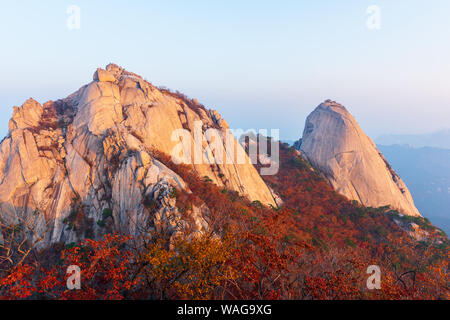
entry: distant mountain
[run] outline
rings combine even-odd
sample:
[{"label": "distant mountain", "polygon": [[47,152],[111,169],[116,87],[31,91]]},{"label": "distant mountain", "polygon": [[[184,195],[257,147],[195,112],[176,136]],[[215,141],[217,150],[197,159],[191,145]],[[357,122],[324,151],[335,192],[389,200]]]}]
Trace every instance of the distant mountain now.
[{"label": "distant mountain", "polygon": [[439,148],[450,149],[450,129],[448,129],[435,132],[436,133],[417,135],[412,134],[408,135],[383,135],[374,141],[380,145],[409,145],[413,147],[419,148],[424,147],[434,147]]},{"label": "distant mountain", "polygon": [[450,150],[429,147],[419,148],[414,148],[404,145],[394,145],[388,146],[378,145],[379,148],[392,166],[399,174],[408,186],[413,196],[416,205],[422,215],[428,218],[436,225],[440,227],[448,234],[450,234]]}]

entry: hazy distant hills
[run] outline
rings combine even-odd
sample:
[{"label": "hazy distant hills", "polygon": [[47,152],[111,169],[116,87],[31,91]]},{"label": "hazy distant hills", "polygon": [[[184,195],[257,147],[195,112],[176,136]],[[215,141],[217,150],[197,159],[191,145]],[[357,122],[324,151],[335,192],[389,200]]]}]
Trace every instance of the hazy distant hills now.
[{"label": "hazy distant hills", "polygon": [[439,148],[450,149],[450,129],[446,129],[429,134],[416,135],[412,134],[404,135],[383,135],[374,141],[380,145],[407,145],[418,148],[425,147],[434,147]]},{"label": "hazy distant hills", "polygon": [[[428,217],[433,223],[444,230],[448,234],[450,234],[450,149],[443,149],[431,147],[412,148],[411,146],[403,145],[392,145],[390,146],[378,145],[379,149],[385,156],[391,165],[405,182],[412,194],[416,205],[419,210],[424,217]],[[425,143],[426,137],[414,136],[402,136],[405,137],[411,137],[410,143],[414,141],[413,137],[417,137],[414,143]],[[440,140],[433,143],[443,145],[445,141],[450,147],[450,136],[447,131],[448,141]],[[441,132],[442,136],[445,132]]]}]

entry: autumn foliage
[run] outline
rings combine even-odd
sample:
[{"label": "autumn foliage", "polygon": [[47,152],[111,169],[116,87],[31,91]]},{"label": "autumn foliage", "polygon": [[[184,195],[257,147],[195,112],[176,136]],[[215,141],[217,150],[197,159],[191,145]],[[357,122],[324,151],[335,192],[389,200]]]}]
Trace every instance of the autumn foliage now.
[{"label": "autumn foliage", "polygon": [[[269,208],[258,202],[252,202],[232,191],[218,187],[207,179],[199,177],[189,166],[173,164],[167,156],[157,153],[153,154],[180,175],[188,185],[193,194],[177,193],[177,205],[182,209],[192,204],[206,203],[210,209],[209,223],[211,231],[197,236],[188,235],[170,240],[164,235],[154,234],[139,241],[128,236],[109,234],[97,241],[88,239],[79,244],[65,245],[61,244],[33,254],[19,264],[0,271],[0,298],[5,299],[449,299],[448,240],[433,227],[423,222],[431,235],[427,241],[415,241],[393,221],[399,217],[387,208],[365,208],[337,194],[321,176],[291,148],[283,144],[280,149],[280,169],[277,175],[264,177],[266,181],[285,202],[278,208]],[[379,265],[382,272],[381,290],[368,290],[366,286],[368,265]],[[66,270],[69,265],[78,265],[82,271],[81,276],[81,290],[69,290],[66,285],[67,277]]]}]

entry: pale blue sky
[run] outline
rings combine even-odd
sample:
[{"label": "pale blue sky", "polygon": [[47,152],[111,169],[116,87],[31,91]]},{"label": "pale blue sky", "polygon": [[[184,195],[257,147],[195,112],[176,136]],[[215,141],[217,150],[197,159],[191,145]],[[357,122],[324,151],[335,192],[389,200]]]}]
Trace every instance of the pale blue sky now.
[{"label": "pale blue sky", "polygon": [[[141,75],[156,85],[163,85],[196,98],[208,107],[217,109],[228,121],[233,128],[279,128],[283,139],[296,139],[301,136],[305,118],[321,101],[330,98],[344,104],[355,116],[363,128],[374,138],[383,133],[425,133],[450,126],[450,2],[446,0],[420,1],[416,0],[292,1],[132,1],[96,0],[44,1],[2,1],[0,13],[1,63],[0,104],[0,135],[5,135],[13,105],[20,105],[30,96],[41,102],[66,96],[91,80],[95,68],[113,62]],[[368,5],[378,5],[381,10],[381,31],[368,30],[366,26]],[[81,8],[81,30],[69,30],[66,25],[68,6],[74,4]]]}]

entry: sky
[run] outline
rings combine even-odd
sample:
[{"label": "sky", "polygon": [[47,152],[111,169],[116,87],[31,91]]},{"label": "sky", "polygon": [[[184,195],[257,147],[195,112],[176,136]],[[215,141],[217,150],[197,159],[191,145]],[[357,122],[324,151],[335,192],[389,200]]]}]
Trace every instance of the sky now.
[{"label": "sky", "polygon": [[[446,0],[421,1],[417,0],[277,1],[195,1],[189,1],[43,0],[39,1],[2,1],[0,12],[0,37],[2,44],[0,51],[0,135],[5,136],[13,105],[20,105],[31,96],[41,103],[65,97],[90,81],[95,70],[112,62],[141,75],[155,85],[169,87],[197,99],[207,107],[218,110],[234,129],[280,129],[281,139],[295,140],[301,137],[306,116],[322,101],[331,99],[345,105],[372,139],[384,134],[422,134],[450,127],[450,2]],[[72,5],[79,9],[79,25],[76,24],[76,11],[67,11]],[[370,6],[376,6],[376,11],[367,11]]]}]

